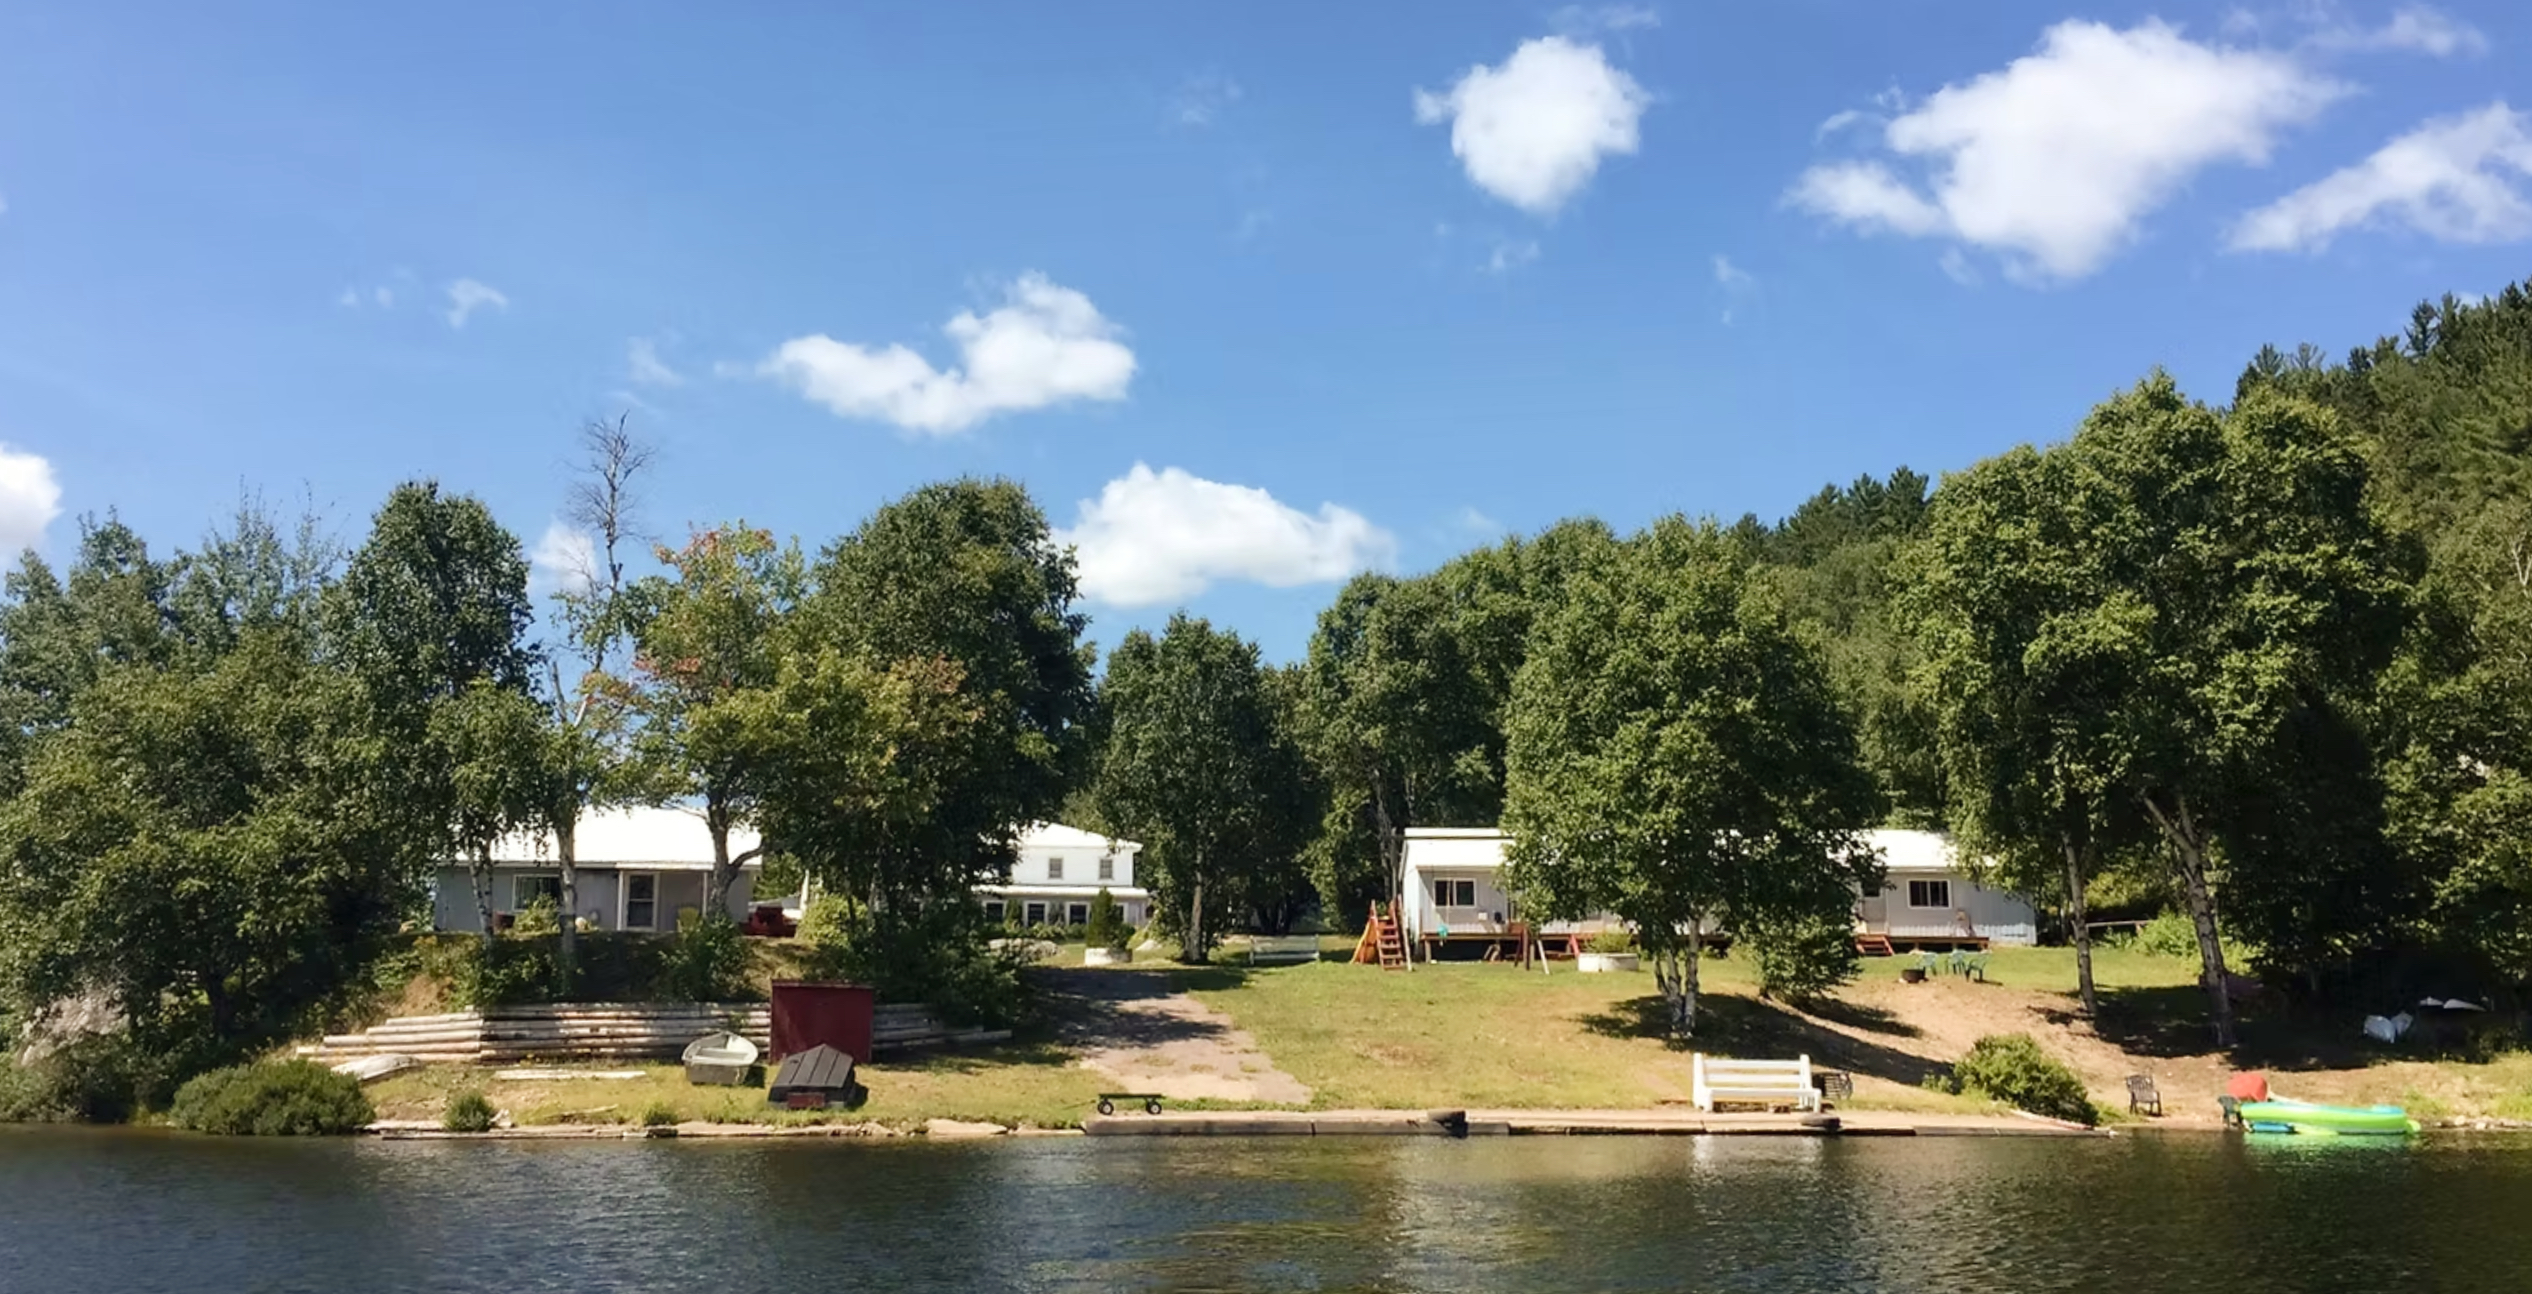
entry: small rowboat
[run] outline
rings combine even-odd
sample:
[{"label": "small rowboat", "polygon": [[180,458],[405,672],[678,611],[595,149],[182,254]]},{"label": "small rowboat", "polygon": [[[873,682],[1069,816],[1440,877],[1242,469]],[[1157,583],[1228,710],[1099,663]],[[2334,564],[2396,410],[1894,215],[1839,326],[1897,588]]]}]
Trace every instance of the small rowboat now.
[{"label": "small rowboat", "polygon": [[733,1086],[744,1084],[761,1055],[756,1045],[741,1035],[729,1032],[720,1032],[696,1039],[687,1045],[682,1057],[690,1084]]}]

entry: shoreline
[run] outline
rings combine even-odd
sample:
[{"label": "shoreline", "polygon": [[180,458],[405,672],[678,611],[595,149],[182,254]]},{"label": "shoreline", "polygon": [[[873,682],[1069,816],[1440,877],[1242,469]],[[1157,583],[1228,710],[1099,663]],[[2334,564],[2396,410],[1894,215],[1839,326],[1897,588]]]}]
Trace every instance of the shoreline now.
[{"label": "shoreline", "polygon": [[379,1121],[361,1132],[383,1140],[640,1140],[893,1139],[977,1140],[998,1137],[1424,1137],[1457,1138],[1503,1136],[1992,1136],[2109,1137],[2117,1132],[2028,1115],[1917,1115],[1867,1110],[1823,1114],[1711,1114],[1673,1108],[1621,1110],[1210,1110],[1088,1117],[1075,1129],[936,1119],[910,1130],[875,1121],[787,1124],[695,1121],[657,1127],[562,1124],[498,1128],[483,1132],[452,1132],[421,1120]]}]

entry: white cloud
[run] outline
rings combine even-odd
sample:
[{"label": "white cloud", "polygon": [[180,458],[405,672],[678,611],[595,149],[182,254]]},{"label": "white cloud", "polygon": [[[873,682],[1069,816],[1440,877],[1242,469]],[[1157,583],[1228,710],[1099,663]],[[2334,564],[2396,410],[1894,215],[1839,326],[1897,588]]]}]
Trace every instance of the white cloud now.
[{"label": "white cloud", "polygon": [[393,289],[383,286],[373,289],[372,296],[375,304],[381,308],[387,308],[392,307],[395,295]]},{"label": "white cloud", "polygon": [[449,284],[446,289],[451,305],[445,316],[452,329],[462,329],[473,312],[486,307],[506,311],[510,303],[505,294],[490,286],[469,278],[461,278]]},{"label": "white cloud", "polygon": [[1213,124],[1223,111],[1243,97],[1243,91],[1236,81],[1215,72],[1187,78],[1171,97],[1169,108],[1171,120],[1182,126],[1203,127]]},{"label": "white cloud", "polygon": [[347,288],[337,297],[338,305],[345,307],[356,307],[360,305],[362,299],[358,291],[352,288]]},{"label": "white cloud", "polygon": [[2495,243],[2532,237],[2532,205],[2520,181],[2532,177],[2532,117],[2497,102],[2472,112],[2430,120],[2387,144],[2368,158],[2247,214],[2234,226],[2228,243],[2236,251],[2318,251],[2340,232],[2364,226],[2402,225],[2438,240],[2461,243]]},{"label": "white cloud", "polygon": [[1938,264],[1946,276],[1962,286],[1978,286],[1983,278],[1958,247],[1946,248],[1938,260]]},{"label": "white cloud", "polygon": [[39,455],[0,444],[0,562],[14,560],[18,553],[37,544],[48,526],[60,513],[61,490],[49,460]]},{"label": "white cloud", "polygon": [[683,385],[685,379],[660,357],[656,342],[649,338],[633,338],[628,341],[628,376],[630,381],[638,385],[674,387]]},{"label": "white cloud", "polygon": [[1534,215],[1551,216],[1588,183],[1605,155],[1634,153],[1638,146],[1638,120],[1652,100],[1628,74],[1610,65],[1599,46],[1552,35],[1525,42],[1499,67],[1474,66],[1443,94],[1417,90],[1414,109],[1420,123],[1452,122],[1451,145],[1470,180],[1483,190]]},{"label": "white cloud", "polygon": [[2158,20],[2124,31],[2092,22],[2066,21],[2047,30],[2036,52],[1965,83],[1947,86],[1885,125],[1882,141],[1893,155],[1923,164],[1928,182],[1921,188],[1877,160],[1830,163],[1806,171],[1787,196],[1791,203],[1856,227],[1916,237],[1941,236],[2000,252],[2016,276],[2068,280],[2094,272],[2135,236],[2142,221],[2198,172],[2220,163],[2263,164],[2280,133],[2316,115],[2346,89],[2280,53],[2195,43]]},{"label": "white cloud", "polygon": [[982,316],[963,311],[944,327],[960,351],[960,366],[941,371],[901,343],[875,349],[818,335],[791,339],[755,367],[756,374],[777,380],[842,417],[881,420],[910,431],[952,435],[999,413],[1031,410],[1077,400],[1123,400],[1137,365],[1132,351],[1117,339],[1121,330],[1100,314],[1088,297],[1032,271],[1010,284],[1004,304]]},{"label": "white cloud", "polygon": [[1534,240],[1499,240],[1494,243],[1487,262],[1481,267],[1488,274],[1500,275],[1536,261],[1541,253],[1540,245]]},{"label": "white cloud", "polygon": [[1076,523],[1054,537],[1076,548],[1082,592],[1091,599],[1115,607],[1149,606],[1194,597],[1217,581],[1248,580],[1278,588],[1338,581],[1363,570],[1386,566],[1395,560],[1395,538],[1354,511],[1323,502],[1315,516],[1283,504],[1265,490],[1204,480],[1175,467],[1156,472],[1139,462],[1126,475],[1108,482],[1097,499],[1080,502]]},{"label": "white cloud", "polygon": [[1509,529],[1497,520],[1472,505],[1462,507],[1454,521],[1459,529],[1474,535],[1493,537],[1509,533]]},{"label": "white cloud", "polygon": [[573,528],[559,520],[552,520],[531,553],[531,587],[543,593],[585,591],[595,583],[596,561],[595,542],[592,534]]},{"label": "white cloud", "polygon": [[1736,265],[1725,255],[1717,254],[1713,259],[1713,269],[1717,283],[1731,289],[1754,287],[1756,280],[1750,273]]},{"label": "white cloud", "polygon": [[2400,7],[2382,27],[2366,29],[2332,21],[2313,34],[2309,43],[2324,49],[2358,51],[2379,50],[2407,50],[2438,57],[2485,54],[2491,44],[2485,34],[2468,23],[2424,4]]}]

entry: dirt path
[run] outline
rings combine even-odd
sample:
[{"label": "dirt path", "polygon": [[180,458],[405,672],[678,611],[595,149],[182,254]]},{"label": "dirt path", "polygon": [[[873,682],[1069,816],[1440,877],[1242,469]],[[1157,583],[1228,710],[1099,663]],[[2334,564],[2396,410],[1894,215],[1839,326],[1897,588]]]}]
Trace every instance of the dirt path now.
[{"label": "dirt path", "polygon": [[1065,973],[1060,982],[1067,998],[1059,1037],[1081,1053],[1080,1063],[1116,1082],[1118,1090],[1157,1093],[1176,1099],[1206,1099],[1300,1105],[1311,1100],[1311,1089],[1280,1069],[1230,1017],[1170,988],[1167,977],[1149,972],[1084,970]]}]

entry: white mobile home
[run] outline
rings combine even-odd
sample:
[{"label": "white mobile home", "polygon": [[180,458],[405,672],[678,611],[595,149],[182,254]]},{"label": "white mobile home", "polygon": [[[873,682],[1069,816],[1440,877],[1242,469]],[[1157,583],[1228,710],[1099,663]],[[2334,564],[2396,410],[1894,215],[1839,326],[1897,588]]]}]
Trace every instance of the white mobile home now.
[{"label": "white mobile home", "polygon": [[1011,873],[1004,883],[977,887],[977,894],[990,919],[1023,925],[1079,925],[1087,922],[1090,907],[1100,889],[1108,890],[1128,924],[1140,927],[1149,919],[1150,894],[1135,881],[1135,864],[1141,845],[1058,824],[1038,824],[1021,833]]},{"label": "white mobile home", "polygon": [[1857,933],[1884,937],[1894,945],[1979,943],[2029,945],[2037,942],[2037,914],[2032,904],[2018,895],[1981,885],[1971,870],[1963,866],[1948,836],[1941,833],[1909,830],[1876,830],[1865,834],[1883,856],[1888,880],[1880,893],[1859,897],[1856,914]]},{"label": "white mobile home", "polygon": [[[584,814],[575,830],[576,916],[597,930],[674,932],[683,913],[701,911],[713,858],[710,833],[699,812],[663,807],[597,811]],[[559,900],[562,881],[551,832],[515,832],[495,842],[491,883],[496,922],[510,918],[541,895]],[[470,870],[461,862],[443,862],[435,875],[434,924],[441,931],[481,932],[482,920]],[[733,881],[727,903],[733,920],[746,918],[759,866],[751,859]],[[755,831],[733,828],[727,845],[734,855],[757,847]]]},{"label": "white mobile home", "polygon": [[[1856,930],[1899,943],[1964,943],[2029,944],[2036,941],[2036,914],[2021,897],[1981,885],[1959,861],[1946,835],[1907,830],[1873,830],[1864,835],[1884,858],[1888,880],[1880,893],[1858,896]],[[1507,836],[1495,828],[1411,828],[1405,832],[1403,928],[1409,943],[1427,946],[1447,940],[1486,940],[1508,936],[1520,917],[1501,880]],[[1545,922],[1532,932],[1541,935],[1587,934],[1619,924],[1603,915],[1580,922]]]}]

